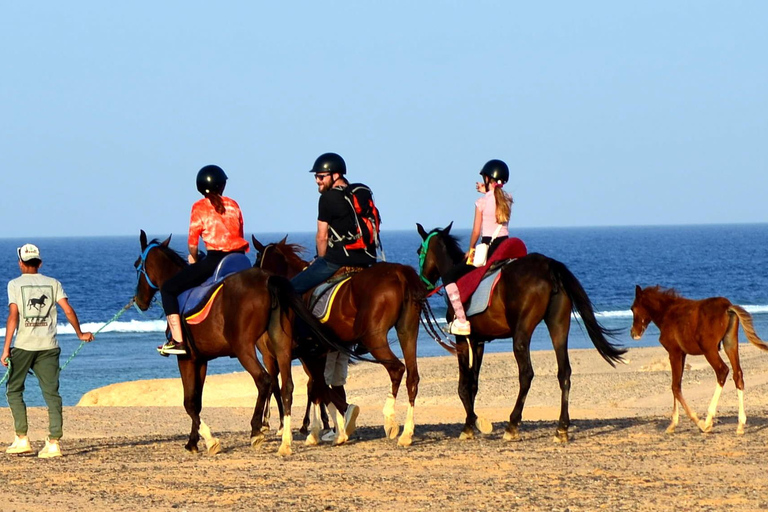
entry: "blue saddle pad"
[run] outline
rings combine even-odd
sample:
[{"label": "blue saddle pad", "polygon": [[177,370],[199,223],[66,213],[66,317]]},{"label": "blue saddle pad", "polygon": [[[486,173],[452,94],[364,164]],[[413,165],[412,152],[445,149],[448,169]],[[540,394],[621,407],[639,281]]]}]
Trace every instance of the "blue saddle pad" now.
[{"label": "blue saddle pad", "polygon": [[181,313],[185,315],[194,311],[207,297],[213,287],[230,274],[245,270],[252,267],[252,265],[248,257],[240,253],[233,253],[224,257],[215,269],[214,274],[201,285],[182,292],[178,297]]},{"label": "blue saddle pad", "polygon": [[[495,270],[488,272],[482,279],[480,283],[468,301],[464,301],[464,304],[467,317],[479,314],[485,311],[489,304],[492,291],[501,271],[501,266]],[[446,302],[449,303],[448,300],[446,293]]]}]

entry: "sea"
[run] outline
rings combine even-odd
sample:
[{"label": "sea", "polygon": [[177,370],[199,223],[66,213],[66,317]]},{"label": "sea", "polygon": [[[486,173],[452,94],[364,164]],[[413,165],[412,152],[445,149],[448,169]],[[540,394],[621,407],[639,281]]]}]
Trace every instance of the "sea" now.
[{"label": "sea", "polygon": [[[512,228],[512,235],[521,238],[531,252],[538,252],[563,262],[581,282],[595,306],[598,320],[607,327],[621,330],[615,341],[629,348],[658,345],[658,331],[652,325],[640,341],[632,340],[628,333],[632,322],[631,306],[636,285],[672,287],[688,298],[724,296],[753,314],[758,335],[768,340],[768,224],[732,225],[658,226],[640,227]],[[0,239],[0,280],[4,283],[19,275],[15,249],[28,241],[39,246],[44,262],[40,272],[60,279],[85,331],[97,332],[94,342],[82,345],[60,311],[58,327],[62,366],[67,363],[61,374],[60,391],[65,405],[76,405],[85,392],[114,383],[144,379],[179,378],[175,357],[160,357],[155,348],[164,341],[165,322],[159,302],[143,313],[131,307],[117,320],[106,325],[133,297],[137,280],[134,264],[140,253],[139,235],[122,237]],[[414,231],[382,231],[382,241],[388,260],[418,267],[417,250],[422,239]],[[419,358],[449,355],[421,328],[418,342]],[[208,374],[222,374],[243,371],[236,359],[222,358],[210,362]],[[591,342],[577,318],[572,324],[569,348],[592,348]],[[44,405],[36,380],[29,376],[24,399],[29,406]],[[532,350],[552,350],[546,327],[543,322],[534,332]],[[315,233],[290,233],[287,241],[313,247]],[[512,352],[511,339],[500,339],[487,344],[487,352]],[[444,320],[446,305],[443,297],[435,296],[429,300],[437,316]],[[280,241],[287,233],[254,233],[262,243]],[[186,236],[172,237],[171,246],[184,253]],[[464,244],[468,244],[469,230],[453,230]],[[395,352],[400,354],[394,330],[389,336]],[[7,406],[4,391],[0,396],[0,406]],[[0,367],[0,379],[4,374],[5,368]],[[4,323],[0,332],[5,337]],[[156,234],[163,240],[167,235]]]}]

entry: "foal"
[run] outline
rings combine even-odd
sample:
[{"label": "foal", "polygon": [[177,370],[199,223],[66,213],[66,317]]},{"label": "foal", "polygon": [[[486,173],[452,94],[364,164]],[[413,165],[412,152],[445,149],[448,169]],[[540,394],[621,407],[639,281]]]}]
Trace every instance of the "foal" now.
[{"label": "foal", "polygon": [[[749,341],[762,350],[768,351],[768,345],[758,337],[754,329],[751,315],[745,310],[722,296],[700,300],[692,300],[681,297],[674,289],[663,290],[658,286],[642,289],[636,285],[635,299],[631,308],[633,313],[632,338],[639,340],[652,320],[660,330],[660,343],[668,351],[672,375],[673,407],[672,420],[666,432],[673,433],[678,423],[678,401],[688,415],[703,433],[711,430],[719,399],[729,371],[728,367],[719,355],[719,349],[721,342],[733,369],[733,379],[737,388],[739,407],[737,434],[743,434],[746,421],[743,397],[744,382],[738,354],[738,327],[740,322]],[[686,355],[703,355],[714,369],[717,379],[717,386],[708,409],[706,420],[699,420],[683,398],[681,385]]]}]

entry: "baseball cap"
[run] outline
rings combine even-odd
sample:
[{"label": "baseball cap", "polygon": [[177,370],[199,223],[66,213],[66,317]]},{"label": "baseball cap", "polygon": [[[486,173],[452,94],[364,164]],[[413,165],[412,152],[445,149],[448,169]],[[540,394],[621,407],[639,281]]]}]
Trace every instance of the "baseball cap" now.
[{"label": "baseball cap", "polygon": [[33,259],[41,260],[40,252],[37,246],[30,244],[25,244],[17,249],[17,253],[20,260],[24,262],[27,262]]}]

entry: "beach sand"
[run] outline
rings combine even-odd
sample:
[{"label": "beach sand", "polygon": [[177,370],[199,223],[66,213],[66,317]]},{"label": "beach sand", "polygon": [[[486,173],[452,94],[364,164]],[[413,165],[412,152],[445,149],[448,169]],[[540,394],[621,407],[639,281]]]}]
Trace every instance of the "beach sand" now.
[{"label": "beach sand", "polygon": [[[273,430],[260,448],[249,447],[250,420],[256,387],[245,373],[209,376],[205,386],[203,418],[223,444],[223,452],[213,456],[189,454],[183,448],[191,424],[181,405],[181,385],[178,379],[120,383],[86,393],[77,407],[65,407],[64,458],[48,460],[0,453],[0,511],[63,510],[429,510],[768,510],[768,355],[744,343],[740,346],[746,385],[747,428],[744,436],[736,436],[737,406],[735,387],[729,375],[712,433],[702,434],[683,413],[676,434],[665,434],[673,404],[666,352],[660,347],[631,349],[628,364],[613,369],[593,350],[572,350],[571,441],[567,445],[553,442],[560,398],[553,351],[532,353],[536,376],[527,400],[520,442],[508,443],[501,438],[517,393],[517,371],[512,354],[487,354],[484,360],[477,402],[477,413],[493,421],[494,433],[461,442],[458,438],[465,415],[456,391],[458,371],[453,356],[419,359],[421,379],[415,414],[416,428],[413,446],[404,449],[384,437],[381,412],[390,382],[382,367],[364,362],[351,367],[347,390],[350,401],[361,407],[357,431],[347,445],[306,447],[297,429],[306,405],[305,379],[299,367],[295,370],[294,423],[294,456],[283,458],[276,454],[280,442]],[[703,417],[715,387],[714,373],[702,356],[689,358],[682,389],[690,405]],[[48,418],[44,408],[31,408],[30,436],[36,449],[42,447]],[[0,409],[1,449],[13,440],[11,412]],[[403,423],[408,398],[403,384],[397,406],[398,420]]]}]

